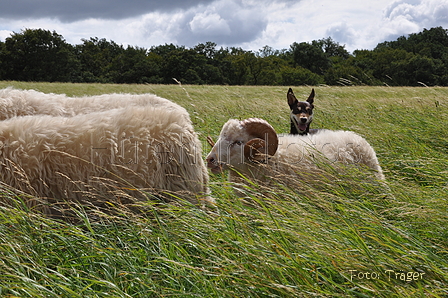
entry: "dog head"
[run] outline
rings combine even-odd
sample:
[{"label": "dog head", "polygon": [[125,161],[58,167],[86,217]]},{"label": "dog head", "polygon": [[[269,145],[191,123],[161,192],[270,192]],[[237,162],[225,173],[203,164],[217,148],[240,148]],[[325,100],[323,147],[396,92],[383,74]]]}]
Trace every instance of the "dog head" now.
[{"label": "dog head", "polygon": [[313,105],[315,93],[313,88],[311,93],[306,101],[299,102],[296,98],[291,88],[289,88],[287,95],[287,99],[291,110],[291,120],[297,129],[299,134],[308,133],[309,125],[312,121],[313,117],[313,111],[314,105]]}]

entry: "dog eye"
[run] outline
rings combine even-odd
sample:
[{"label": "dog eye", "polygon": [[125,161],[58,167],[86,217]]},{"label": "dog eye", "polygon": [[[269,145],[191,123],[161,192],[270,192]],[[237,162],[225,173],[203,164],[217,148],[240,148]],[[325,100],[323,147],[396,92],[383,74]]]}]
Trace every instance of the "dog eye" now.
[{"label": "dog eye", "polygon": [[243,144],[243,142],[241,141],[236,141],[231,145],[238,145],[239,146]]}]

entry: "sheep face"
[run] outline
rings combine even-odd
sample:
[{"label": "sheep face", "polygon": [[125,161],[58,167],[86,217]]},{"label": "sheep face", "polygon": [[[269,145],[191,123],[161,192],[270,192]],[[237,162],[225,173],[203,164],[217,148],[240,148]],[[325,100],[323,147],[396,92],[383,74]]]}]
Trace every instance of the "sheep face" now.
[{"label": "sheep face", "polygon": [[242,169],[248,163],[265,163],[269,157],[275,154],[278,146],[278,139],[274,129],[265,120],[252,118],[243,121],[239,121],[234,119],[229,120],[223,127],[218,140],[207,157],[207,165],[213,173],[219,173],[229,168]]},{"label": "sheep face", "polygon": [[246,133],[238,120],[232,119],[227,122],[223,127],[217,141],[206,158],[207,165],[211,170],[212,173],[219,173],[227,169],[229,165],[233,166],[237,166],[244,163],[244,153],[243,149],[245,144],[252,138]]}]

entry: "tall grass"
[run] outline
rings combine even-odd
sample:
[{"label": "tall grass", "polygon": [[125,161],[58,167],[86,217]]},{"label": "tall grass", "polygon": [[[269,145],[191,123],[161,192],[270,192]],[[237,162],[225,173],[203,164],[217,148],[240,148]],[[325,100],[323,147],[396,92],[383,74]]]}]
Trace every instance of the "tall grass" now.
[{"label": "tall grass", "polygon": [[[328,87],[316,87],[316,114],[312,127],[352,130],[364,136],[376,150],[389,187],[373,182],[369,174],[355,168],[321,168],[325,175],[307,176],[292,182],[290,177],[277,178],[270,186],[255,184],[240,188],[245,196],[236,196],[223,175],[213,176],[211,182],[212,194],[217,200],[217,209],[203,210],[193,206],[147,203],[144,213],[126,213],[119,216],[103,215],[92,220],[80,207],[74,210],[80,220],[77,224],[47,218],[29,210],[21,203],[22,197],[3,189],[3,197],[15,202],[17,206],[2,206],[0,212],[0,296],[11,297],[275,297],[448,297],[448,218],[447,214],[448,110],[448,88]],[[64,84],[0,82],[0,87],[13,86],[74,95],[86,95],[116,92],[150,92],[170,99],[187,108],[207,152],[205,139],[207,135],[217,136],[224,122],[231,118],[261,117],[267,120],[280,132],[288,132],[289,126],[285,87],[260,87]],[[295,87],[296,97],[307,98],[309,87]]]}]

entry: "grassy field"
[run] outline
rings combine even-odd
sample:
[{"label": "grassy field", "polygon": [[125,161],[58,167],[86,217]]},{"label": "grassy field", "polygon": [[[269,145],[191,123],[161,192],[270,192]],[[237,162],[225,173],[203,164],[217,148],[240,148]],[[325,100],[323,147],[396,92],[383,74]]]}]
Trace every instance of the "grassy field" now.
[{"label": "grassy field", "polygon": [[[3,195],[17,200],[17,208],[0,207],[0,297],[330,297],[448,297],[448,88],[354,87],[337,87],[317,86],[316,90],[314,127],[351,130],[363,135],[375,149],[385,174],[390,191],[376,183],[371,183],[365,173],[350,168],[339,173],[327,169],[332,178],[311,177],[288,188],[279,181],[277,188],[264,189],[261,184],[246,190],[253,203],[247,205],[231,191],[224,174],[211,179],[212,194],[217,200],[217,210],[205,211],[192,206],[183,207],[160,204],[151,208],[146,215],[131,214],[118,218],[106,217],[93,221],[79,212],[82,223],[76,225],[50,219],[26,210],[18,197],[4,189]],[[289,132],[289,110],[286,100],[286,87],[191,86],[171,85],[115,85],[0,82],[0,89],[8,86],[71,95],[90,95],[116,92],[153,93],[177,102],[188,110],[204,145],[204,157],[208,150],[205,139],[208,134],[216,138],[223,124],[230,118],[260,117],[269,121],[279,133]],[[295,97],[306,99],[311,87],[294,87]]]}]

